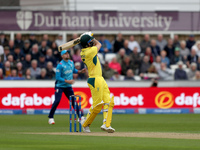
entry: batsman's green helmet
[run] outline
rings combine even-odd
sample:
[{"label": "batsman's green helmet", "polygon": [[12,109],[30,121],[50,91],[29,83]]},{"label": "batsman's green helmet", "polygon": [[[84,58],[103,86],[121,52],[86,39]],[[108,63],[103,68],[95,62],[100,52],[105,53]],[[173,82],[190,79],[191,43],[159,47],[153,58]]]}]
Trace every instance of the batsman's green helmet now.
[{"label": "batsman's green helmet", "polygon": [[80,40],[81,45],[84,47],[86,47],[86,45],[88,45],[91,41],[91,40],[95,38],[89,35],[86,34],[82,36]]}]

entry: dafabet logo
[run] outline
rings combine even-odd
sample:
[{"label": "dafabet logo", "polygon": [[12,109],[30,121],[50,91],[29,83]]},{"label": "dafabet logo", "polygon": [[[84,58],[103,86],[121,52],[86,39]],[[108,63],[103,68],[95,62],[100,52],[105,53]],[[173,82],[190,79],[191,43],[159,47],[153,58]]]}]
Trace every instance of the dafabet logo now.
[{"label": "dafabet logo", "polygon": [[173,94],[167,91],[162,91],[158,93],[155,98],[155,103],[157,106],[158,107],[163,109],[167,109],[172,107],[172,106],[176,105],[176,107],[182,106],[187,107],[194,107],[192,108],[200,107],[200,96],[198,92],[197,92],[190,96],[191,95],[187,95],[184,93],[180,93],[180,95],[175,97],[174,96]]},{"label": "dafabet logo", "polygon": [[86,107],[87,107],[88,103],[88,100],[87,102],[88,97],[85,93],[80,91],[77,91],[73,93],[76,95],[80,95],[81,97],[81,107],[82,109]]},{"label": "dafabet logo", "polygon": [[174,103],[174,99],[172,94],[170,92],[166,91],[161,91],[163,92],[158,93],[155,98],[155,103],[159,108],[168,109],[166,108],[171,108],[172,107]]}]

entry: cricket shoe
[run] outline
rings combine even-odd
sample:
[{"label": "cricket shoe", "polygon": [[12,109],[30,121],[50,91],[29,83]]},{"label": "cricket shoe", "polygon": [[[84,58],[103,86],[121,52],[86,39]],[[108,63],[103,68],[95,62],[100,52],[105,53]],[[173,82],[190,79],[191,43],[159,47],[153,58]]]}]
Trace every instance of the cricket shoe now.
[{"label": "cricket shoe", "polygon": [[105,131],[109,133],[111,133],[115,132],[115,129],[110,126],[108,127],[106,127],[106,124],[104,124],[101,126],[101,130]]},{"label": "cricket shoe", "polygon": [[[83,132],[90,133],[91,132],[89,128],[89,126],[85,127],[82,126],[83,130]],[[81,125],[83,125],[86,120],[86,117],[82,116],[81,119]]]},{"label": "cricket shoe", "polygon": [[48,123],[51,124],[55,124],[54,118],[49,118],[49,119]]}]

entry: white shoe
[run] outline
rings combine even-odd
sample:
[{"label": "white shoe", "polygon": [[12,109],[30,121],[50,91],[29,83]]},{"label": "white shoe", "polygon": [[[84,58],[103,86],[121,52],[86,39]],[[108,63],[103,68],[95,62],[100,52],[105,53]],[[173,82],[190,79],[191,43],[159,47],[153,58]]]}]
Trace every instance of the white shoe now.
[{"label": "white shoe", "polygon": [[112,126],[106,127],[106,125],[104,123],[101,127],[102,130],[108,132],[108,133],[112,133],[115,132],[115,129],[111,127]]},{"label": "white shoe", "polygon": [[54,118],[49,118],[49,119],[48,123],[51,124],[55,124]]},{"label": "white shoe", "polygon": [[89,126],[85,127],[81,127],[83,128],[83,132],[88,133],[90,133],[91,132],[89,128]]},{"label": "white shoe", "polygon": [[[91,132],[89,128],[89,126],[85,127],[81,127],[83,128],[83,132],[90,133]],[[86,117],[82,116],[81,119],[81,125],[83,125],[86,119]]]}]

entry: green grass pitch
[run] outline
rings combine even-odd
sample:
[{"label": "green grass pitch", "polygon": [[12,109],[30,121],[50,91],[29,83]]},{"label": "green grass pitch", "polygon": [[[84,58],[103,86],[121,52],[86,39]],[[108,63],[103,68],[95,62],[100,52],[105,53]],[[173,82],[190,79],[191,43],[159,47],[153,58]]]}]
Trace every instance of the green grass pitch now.
[{"label": "green grass pitch", "polygon": [[[29,134],[32,133],[36,133],[69,132],[69,115],[55,115],[55,125],[49,125],[47,115],[0,115],[0,150],[91,150],[153,150],[200,150],[200,139],[176,139],[172,138],[130,137],[100,136],[68,135],[60,135],[38,134]],[[116,129],[116,133],[112,134],[122,134],[126,132],[154,132],[183,133],[200,134],[200,114],[160,114],[152,115],[154,114],[138,115],[133,114],[125,115],[113,115],[113,119],[112,126]],[[97,133],[101,132],[100,127],[102,124],[102,116],[100,113],[95,119],[93,123],[90,128],[92,132]]]}]

